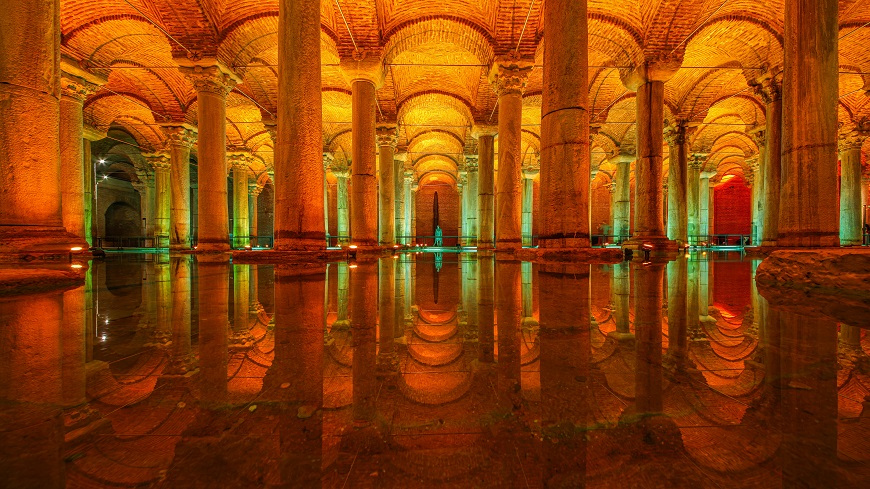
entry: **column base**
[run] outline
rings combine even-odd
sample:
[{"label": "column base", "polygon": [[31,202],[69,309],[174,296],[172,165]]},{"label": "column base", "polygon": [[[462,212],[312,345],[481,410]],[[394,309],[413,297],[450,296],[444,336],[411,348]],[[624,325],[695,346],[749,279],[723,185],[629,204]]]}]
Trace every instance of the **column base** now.
[{"label": "column base", "polygon": [[574,249],[591,248],[591,242],[589,236],[576,237],[554,236],[549,237],[539,237],[538,242],[539,248],[554,249]]},{"label": "column base", "polygon": [[217,242],[213,241],[209,242],[209,241],[204,242],[200,240],[193,249],[199,253],[221,253],[230,251],[230,246],[228,241],[219,241]]},{"label": "column base", "polygon": [[660,257],[670,258],[675,257],[679,250],[679,246],[677,241],[671,240],[666,237],[650,237],[638,236],[625,241],[622,245],[622,250],[631,250],[640,254],[639,258],[643,258],[644,252],[648,251],[651,257]]},{"label": "column base", "polygon": [[[0,226],[0,261],[8,261],[25,260],[35,258],[47,258],[67,256],[71,253],[80,252],[88,250],[88,243],[82,238],[69,233],[63,227],[11,226]],[[80,248],[74,251],[73,248]]]}]

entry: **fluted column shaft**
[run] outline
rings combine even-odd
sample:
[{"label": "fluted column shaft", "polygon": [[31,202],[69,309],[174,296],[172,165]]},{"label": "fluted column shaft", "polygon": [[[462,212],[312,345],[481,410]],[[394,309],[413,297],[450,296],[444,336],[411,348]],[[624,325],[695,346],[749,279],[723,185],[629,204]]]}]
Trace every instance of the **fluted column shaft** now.
[{"label": "fluted column shaft", "polygon": [[782,172],[780,214],[777,247],[814,247],[839,245],[839,220],[837,214],[837,111],[838,89],[838,0],[786,0],[785,7],[783,97]]},{"label": "fluted column shaft", "polygon": [[378,245],[383,246],[391,246],[395,244],[396,229],[395,224],[395,163],[394,158],[397,139],[395,125],[377,127],[377,137],[379,161],[378,166]]},{"label": "fluted column shaft", "polygon": [[614,234],[621,240],[630,235],[630,168],[632,157],[627,155],[619,155],[617,162],[617,169],[615,179],[615,186],[613,214],[614,224],[613,223]]},{"label": "fluted column shaft", "polygon": [[323,193],[324,172],[323,167],[321,55],[321,39],[320,0],[280,0],[278,30],[278,86],[277,137],[275,151],[275,219],[274,224],[275,250],[319,250],[326,246],[324,222]]},{"label": "fluted column shaft", "polygon": [[645,240],[651,238],[667,240],[663,222],[662,175],[663,170],[662,157],[664,94],[664,81],[650,80],[640,85],[637,90],[637,160],[635,170],[635,206],[633,239]]},{"label": "fluted column shaft", "polygon": [[249,206],[248,197],[249,193],[248,170],[246,162],[239,162],[234,165],[232,170],[233,182],[233,245],[236,247],[242,247],[250,243],[247,238],[249,231]]},{"label": "fluted column shaft", "polygon": [[[540,247],[586,248],[590,246],[590,154],[588,96],[588,33],[586,0],[548,0],[543,7],[544,42],[548,48],[544,50],[541,122],[541,200]],[[500,153],[502,138],[500,134]],[[500,157],[500,174],[502,162]]]},{"label": "fluted column shaft", "polygon": [[861,145],[864,141],[864,137],[845,139],[841,144],[842,149],[840,153],[841,169],[840,200],[840,241],[842,246],[853,246],[862,244],[862,234],[863,218],[861,182],[862,178],[861,157]]},{"label": "fluted column shaft", "polygon": [[478,249],[492,249],[494,245],[494,172],[494,136],[490,134],[481,134],[478,138],[478,162],[479,166],[478,195],[478,225],[479,229],[478,242]]}]

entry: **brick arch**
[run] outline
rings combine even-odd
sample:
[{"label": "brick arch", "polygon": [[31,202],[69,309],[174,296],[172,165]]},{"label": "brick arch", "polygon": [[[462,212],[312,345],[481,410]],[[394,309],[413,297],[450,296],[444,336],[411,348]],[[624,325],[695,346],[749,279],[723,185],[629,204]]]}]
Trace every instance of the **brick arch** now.
[{"label": "brick arch", "polygon": [[384,47],[384,63],[392,63],[401,53],[427,43],[437,42],[450,44],[460,51],[465,51],[474,55],[482,65],[491,64],[494,54],[492,43],[492,38],[487,31],[478,25],[457,17],[445,16],[443,17],[423,17],[399,25],[383,36],[387,40]]}]

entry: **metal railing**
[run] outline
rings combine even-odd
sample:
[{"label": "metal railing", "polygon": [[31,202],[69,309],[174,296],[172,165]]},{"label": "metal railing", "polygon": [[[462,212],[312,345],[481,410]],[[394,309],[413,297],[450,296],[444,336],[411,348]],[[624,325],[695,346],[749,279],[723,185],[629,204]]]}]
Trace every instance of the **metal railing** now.
[{"label": "metal railing", "polygon": [[691,247],[710,247],[719,246],[740,247],[753,246],[751,235],[746,235],[719,234],[715,235],[696,235],[688,236],[688,242]]},{"label": "metal railing", "polygon": [[169,248],[169,235],[158,235],[156,236],[107,236],[94,238],[94,246],[98,248],[108,249],[139,248]]},{"label": "metal railing", "polygon": [[272,235],[237,236],[231,234],[229,238],[230,245],[234,249],[244,249],[248,246],[255,248],[272,248],[274,243]]}]

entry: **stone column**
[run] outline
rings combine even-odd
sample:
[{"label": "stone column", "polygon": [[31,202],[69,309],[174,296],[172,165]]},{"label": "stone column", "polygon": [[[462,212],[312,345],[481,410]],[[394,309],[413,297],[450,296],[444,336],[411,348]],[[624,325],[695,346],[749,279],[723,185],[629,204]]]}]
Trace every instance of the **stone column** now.
[{"label": "stone column", "polygon": [[863,215],[861,181],[862,177],[861,158],[861,148],[870,131],[870,124],[867,124],[867,130],[856,129],[841,135],[839,143],[841,170],[840,199],[840,242],[842,246],[860,246],[863,241],[862,237]]},{"label": "stone column", "polygon": [[349,239],[350,229],[348,189],[348,180],[350,177],[350,170],[346,167],[334,167],[332,170],[337,179],[337,233],[339,237],[338,244],[349,244]]},{"label": "stone column", "polygon": [[257,237],[259,232],[258,223],[258,212],[259,214],[258,197],[263,189],[260,185],[253,181],[249,183],[248,192],[248,199],[250,203],[249,208],[249,234],[253,237],[251,240],[251,246],[258,246],[261,244]]},{"label": "stone column", "polygon": [[700,234],[705,236],[704,240],[708,240],[712,230],[710,225],[712,208],[712,196],[710,178],[714,177],[717,173],[714,171],[705,171],[700,173],[699,193],[700,209]]},{"label": "stone column", "polygon": [[636,378],[635,393],[637,413],[661,413],[663,408],[662,347],[662,286],[665,264],[661,262],[643,263],[633,263],[635,283],[634,291],[636,352]]},{"label": "stone column", "polygon": [[668,179],[668,217],[667,221],[668,237],[682,245],[687,243],[688,227],[688,211],[687,207],[688,195],[688,164],[689,138],[694,129],[687,126],[685,121],[679,121],[677,127],[672,127],[666,138],[670,145],[670,159]]},{"label": "stone column", "polygon": [[378,245],[383,246],[392,246],[396,243],[395,212],[395,166],[394,155],[398,140],[396,124],[379,124],[376,130],[379,159],[378,164],[378,198],[379,202],[378,209]]},{"label": "stone column", "polygon": [[478,162],[479,166],[478,187],[478,250],[484,250],[494,248],[494,162],[494,136],[497,130],[490,126],[474,126],[473,135],[478,141]]},{"label": "stone column", "polygon": [[249,176],[249,165],[251,161],[251,155],[248,153],[234,153],[227,156],[232,169],[233,187],[233,247],[240,248],[250,243],[246,237],[249,231],[248,198]]},{"label": "stone column", "polygon": [[196,141],[197,132],[196,128],[186,124],[162,126],[167,139],[167,144],[170,151],[170,185],[171,189],[169,223],[169,244],[170,250],[188,250],[191,246],[190,179],[190,152]]},{"label": "stone column", "polygon": [[254,338],[250,330],[249,316],[250,312],[250,265],[244,264],[232,264],[233,286],[233,304],[232,302],[233,316],[231,325],[230,348],[247,348],[251,346]]},{"label": "stone column", "polygon": [[[153,168],[154,174],[154,200],[153,215],[149,215],[146,219],[153,218],[153,235],[155,239],[154,246],[159,248],[168,247],[171,190],[170,185],[170,174],[171,164],[170,155],[165,153],[142,154],[148,164]],[[144,208],[142,214],[145,215]]]},{"label": "stone column", "polygon": [[416,215],[416,202],[417,192],[419,187],[418,182],[415,181],[411,188],[410,211],[411,220],[412,240],[413,243],[416,243],[417,228]]},{"label": "stone column", "polygon": [[752,242],[754,246],[760,246],[763,240],[763,234],[765,217],[766,201],[765,203],[766,181],[763,174],[765,162],[769,159],[766,148],[767,142],[767,134],[765,130],[759,130],[752,133],[753,138],[759,148],[759,152],[753,173],[754,173],[752,193],[753,199],[753,208],[752,213],[755,226],[753,230]]},{"label": "stone column", "polygon": [[324,194],[323,198],[324,212],[324,227],[327,238],[327,242],[326,246],[329,246],[329,231],[330,227],[329,225],[330,221],[329,210],[330,205],[329,198],[329,183],[327,179],[327,174],[331,168],[335,166],[334,154],[323,152],[323,167],[324,173],[323,184]]},{"label": "stone column", "polygon": [[463,236],[465,236],[464,227],[464,217],[465,207],[464,202],[465,188],[467,181],[467,176],[464,168],[460,166],[458,170],[458,177],[456,183],[456,187],[458,198],[458,217],[458,232],[457,245],[463,245]]},{"label": "stone column", "polygon": [[230,282],[229,284],[230,268],[229,262],[223,254],[216,257],[197,261],[198,275],[198,340],[200,372],[198,378],[200,385],[200,401],[206,404],[221,405],[227,401],[228,359],[228,331]]},{"label": "stone column", "polygon": [[[407,236],[405,233],[405,213],[404,174],[404,162],[407,156],[407,153],[394,154],[393,170],[394,190],[394,223],[396,236]],[[396,238],[396,242],[400,244],[406,244],[405,238]]]},{"label": "stone column", "polygon": [[701,155],[693,155],[692,160],[688,166],[687,215],[688,219],[687,224],[688,241],[693,244],[697,244],[699,241],[698,237],[701,233],[700,178],[701,169],[706,158]]},{"label": "stone column", "polygon": [[[226,96],[240,79],[220,63],[209,66],[196,65],[181,67],[182,72],[191,80],[197,93],[198,127],[198,231],[197,250],[201,252],[215,252],[229,250],[229,221],[227,200],[226,123]],[[276,190],[280,190],[281,185],[276,185]]]},{"label": "stone column", "polygon": [[746,181],[751,190],[751,242],[753,246],[758,246],[760,243],[758,239],[761,228],[762,211],[760,201],[763,195],[763,191],[762,178],[760,174],[759,156],[755,156],[745,160],[749,171],[745,175]]},{"label": "stone column", "polygon": [[64,59],[62,63],[64,71],[61,77],[61,87],[59,135],[63,225],[68,232],[82,239],[86,239],[85,203],[84,194],[86,186],[85,176],[91,161],[83,160],[83,115],[82,110],[85,99],[96,91],[105,81],[69,63]]},{"label": "stone column", "polygon": [[612,299],[613,307],[613,312],[616,329],[612,336],[620,340],[634,338],[630,331],[630,295],[631,289],[629,264],[626,262],[621,262],[613,265]]},{"label": "stone column", "polygon": [[533,203],[534,181],[535,176],[540,172],[540,168],[536,167],[527,167],[522,170],[523,180],[522,209],[522,226],[523,246],[532,246],[533,242]]},{"label": "stone column", "polygon": [[785,7],[782,138],[782,172],[778,247],[819,247],[839,245],[837,205],[837,143],[838,119],[837,112],[838,90],[838,0],[786,0]]},{"label": "stone column", "polygon": [[[541,121],[541,203],[540,246],[551,248],[590,248],[590,154],[588,98],[588,51],[587,0],[548,0],[543,7],[544,44],[549,48],[544,49]],[[503,136],[500,136],[499,148],[501,152]],[[501,174],[502,160],[500,154],[499,165]]]},{"label": "stone column", "polygon": [[320,1],[279,0],[278,42],[278,99],[293,103],[279,103],[277,109],[277,139],[275,147],[275,191],[274,250],[323,250],[326,244],[322,200],[324,174],[323,170],[321,46]]},{"label": "stone column", "polygon": [[[145,237],[149,238],[153,238],[155,234],[156,213],[155,182],[154,172],[146,169],[138,169],[136,172],[138,181],[130,183],[140,195],[140,213],[145,220],[144,233]],[[95,228],[96,234],[99,234],[99,229]],[[94,223],[99,222],[97,218]]]},{"label": "stone column", "polygon": [[196,357],[192,351],[191,336],[191,255],[181,255],[170,258],[171,275],[172,319],[172,344],[170,358],[170,363],[165,373],[175,375],[184,375],[196,368]]},{"label": "stone column", "polygon": [[638,248],[649,243],[657,249],[666,250],[676,249],[676,242],[668,240],[664,227],[662,190],[663,174],[662,148],[663,144],[664,84],[679,68],[682,59],[668,55],[659,59],[650,59],[631,73],[623,75],[623,81],[627,88],[636,90],[637,122],[637,161],[635,167],[635,199],[634,232],[629,246]]},{"label": "stone column", "polygon": [[0,254],[68,254],[71,247],[87,247],[84,237],[73,236],[63,226],[60,148],[58,131],[60,116],[60,27],[58,2],[22,0],[6,6],[0,26],[0,39],[3,39],[0,55],[0,121],[0,209]]},{"label": "stone column", "polygon": [[478,233],[478,202],[479,198],[478,181],[478,155],[465,155],[465,166],[467,174],[467,188],[465,192],[465,204],[466,236],[470,237],[466,241],[467,246],[476,246]]},{"label": "stone column", "polygon": [[616,164],[617,168],[615,178],[615,191],[613,197],[613,231],[619,241],[630,235],[630,167],[631,163],[634,159],[634,155],[624,154],[620,154],[617,158]]},{"label": "stone column", "polygon": [[862,197],[863,223],[865,224],[870,223],[870,169],[862,175],[861,185]]},{"label": "stone column", "polygon": [[751,82],[757,94],[761,97],[765,104],[766,123],[763,142],[759,140],[756,141],[764,145],[763,159],[759,159],[761,181],[762,211],[760,217],[761,228],[760,233],[760,241],[762,246],[775,246],[778,237],[780,204],[782,160],[782,92],[780,70],[776,68],[770,70],[761,77]]},{"label": "stone column", "polygon": [[96,141],[105,138],[106,134],[96,130],[91,126],[85,125],[83,128],[83,156],[85,175],[85,186],[84,195],[85,205],[84,209],[86,236],[87,242],[93,246],[95,242],[94,238],[96,229],[97,220],[94,214],[96,211],[96,177],[91,148],[92,141]]},{"label": "stone column", "polygon": [[414,195],[411,189],[414,179],[414,174],[413,170],[405,169],[402,174],[403,178],[404,210],[404,235],[406,236],[404,244],[409,245],[415,240],[412,237],[414,227],[413,226],[412,210],[414,203]]},{"label": "stone column", "polygon": [[508,59],[500,59],[495,62],[490,72],[490,80],[498,97],[499,168],[495,190],[496,247],[503,249],[515,249],[522,247],[521,226],[522,207],[520,182],[522,161],[521,146],[522,104],[522,92],[532,68],[530,63]]},{"label": "stone column", "polygon": [[376,128],[375,118],[376,112],[376,91],[383,82],[383,74],[380,59],[368,57],[361,60],[347,59],[341,61],[341,71],[347,82],[351,86],[352,98],[352,141],[351,160],[352,182],[350,211],[352,216],[350,221],[352,242],[360,247],[372,247],[378,245],[378,197],[375,156]]}]

